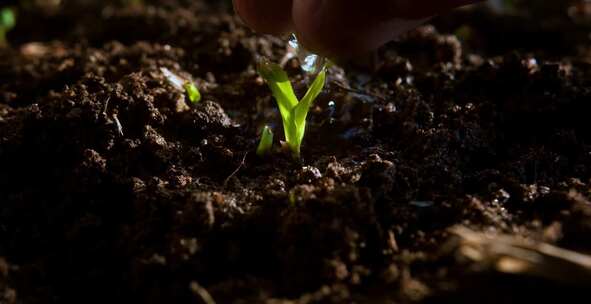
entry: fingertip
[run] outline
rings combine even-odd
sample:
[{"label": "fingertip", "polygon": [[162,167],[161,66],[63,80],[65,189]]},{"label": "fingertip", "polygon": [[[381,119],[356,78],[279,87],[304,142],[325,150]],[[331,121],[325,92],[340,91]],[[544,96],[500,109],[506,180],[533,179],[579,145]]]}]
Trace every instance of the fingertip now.
[{"label": "fingertip", "polygon": [[293,3],[293,22],[299,39],[305,47],[322,55],[342,58],[351,57],[371,51],[426,21],[432,16],[459,6],[481,2],[481,0],[366,0],[298,0]]},{"label": "fingertip", "polygon": [[244,23],[257,32],[267,34],[280,35],[288,32],[292,30],[292,0],[233,0],[234,9]]},{"label": "fingertip", "polygon": [[[296,0],[293,5],[292,17],[297,35],[299,40],[302,45],[313,52],[327,56],[332,56],[339,53],[340,40],[342,39],[342,31],[346,31],[345,26],[340,19],[340,12],[336,10],[342,7],[329,8],[325,7],[331,5],[330,0],[327,4],[324,0]],[[337,23],[342,28],[336,28]],[[324,11],[330,11],[329,15]]]},{"label": "fingertip", "polygon": [[387,41],[391,36],[390,32],[391,28],[385,28],[388,22],[375,17],[375,12],[366,4],[358,0],[297,0],[293,6],[293,15],[294,25],[300,41],[307,49],[322,55],[333,58],[342,59],[350,58],[371,51]]},{"label": "fingertip", "polygon": [[391,8],[392,15],[399,17],[417,19],[431,16],[443,13],[458,7],[486,1],[487,0],[411,0],[407,0],[405,1],[397,1],[392,10]]}]

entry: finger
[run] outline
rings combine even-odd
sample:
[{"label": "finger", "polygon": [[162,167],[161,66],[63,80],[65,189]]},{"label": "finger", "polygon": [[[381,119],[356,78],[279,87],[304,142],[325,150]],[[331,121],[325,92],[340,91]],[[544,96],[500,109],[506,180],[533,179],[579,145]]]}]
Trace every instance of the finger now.
[{"label": "finger", "polygon": [[390,30],[385,28],[393,1],[378,0],[295,0],[293,4],[293,19],[296,32],[301,43],[309,49],[320,54],[332,57],[351,57],[377,47],[388,38]]},{"label": "finger", "polygon": [[234,6],[237,13],[246,24],[254,30],[261,33],[278,35],[290,32],[292,29],[292,0],[233,0]]},{"label": "finger", "polygon": [[487,0],[398,0],[396,1],[388,0],[394,4],[391,6],[390,13],[392,17],[410,18],[414,19],[423,18],[446,12],[447,11],[462,6],[485,1]]},{"label": "finger", "polygon": [[372,50],[393,39],[397,36],[427,20],[428,17],[459,5],[478,2],[478,0],[338,0],[295,0],[293,4],[293,18],[296,31],[300,40],[307,48],[324,55],[342,57],[349,57]]}]

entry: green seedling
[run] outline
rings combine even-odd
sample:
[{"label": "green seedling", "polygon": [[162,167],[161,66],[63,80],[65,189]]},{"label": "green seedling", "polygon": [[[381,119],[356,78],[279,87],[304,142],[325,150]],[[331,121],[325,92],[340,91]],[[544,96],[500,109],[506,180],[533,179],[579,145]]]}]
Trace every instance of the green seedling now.
[{"label": "green seedling", "polygon": [[191,103],[195,104],[200,102],[202,97],[199,91],[193,82],[186,82],[183,86],[188,97],[191,102]]},{"label": "green seedling", "polygon": [[6,36],[9,31],[14,28],[16,24],[16,20],[15,11],[10,8],[2,8],[0,11],[0,47],[4,47],[8,45],[7,44]]},{"label": "green seedling", "polygon": [[271,151],[273,143],[274,135],[271,129],[267,126],[265,126],[262,132],[260,141],[257,149],[256,154],[261,157],[266,155]]},{"label": "green seedling", "polygon": [[163,67],[159,69],[163,74],[170,85],[171,85],[176,89],[180,91],[184,91],[191,102],[191,103],[196,104],[201,101],[202,97],[200,92],[193,82],[184,79],[170,71],[169,69]]},{"label": "green seedling", "polygon": [[324,87],[326,78],[326,68],[322,68],[314,81],[302,99],[298,101],[287,74],[279,65],[266,61],[259,63],[258,72],[264,80],[265,79],[278,105],[282,119],[286,144],[295,158],[299,158],[301,153],[301,146],[306,129],[306,119],[309,111],[313,103]]}]

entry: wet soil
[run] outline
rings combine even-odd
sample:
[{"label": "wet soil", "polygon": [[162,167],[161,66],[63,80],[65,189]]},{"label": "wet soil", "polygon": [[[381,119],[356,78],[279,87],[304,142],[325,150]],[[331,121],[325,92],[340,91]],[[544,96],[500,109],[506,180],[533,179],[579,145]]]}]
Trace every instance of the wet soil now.
[{"label": "wet soil", "polygon": [[[312,111],[301,162],[278,151],[262,159],[254,156],[260,129],[268,123],[281,135],[280,118],[266,86],[254,71],[255,59],[263,55],[279,62],[285,51],[285,40],[255,35],[234,17],[228,3],[217,1],[146,1],[142,6],[122,6],[112,1],[67,1],[58,9],[21,8],[17,28],[8,35],[12,47],[0,50],[0,303],[208,303],[316,303],[513,303],[572,299],[585,293],[591,282],[569,283],[534,276],[512,275],[475,267],[449,250],[450,228],[459,225],[487,233],[503,233],[534,242],[544,242],[584,254],[591,253],[591,128],[591,47],[586,16],[568,16],[566,5],[546,10],[543,18],[533,13],[495,13],[486,9],[460,11],[434,20],[381,50],[375,74],[331,67],[327,85]],[[161,67],[196,82],[203,95],[203,102],[193,105],[163,77]],[[300,94],[310,82],[293,58],[286,66]]]}]

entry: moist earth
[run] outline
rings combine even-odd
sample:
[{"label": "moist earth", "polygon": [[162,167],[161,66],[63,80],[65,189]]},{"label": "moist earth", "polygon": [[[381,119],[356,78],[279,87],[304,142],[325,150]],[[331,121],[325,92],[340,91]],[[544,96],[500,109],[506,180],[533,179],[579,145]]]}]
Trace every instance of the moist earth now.
[{"label": "moist earth", "polygon": [[[233,15],[230,4],[222,1],[167,1],[131,3],[116,1],[62,1],[61,7],[20,6],[17,27],[7,35],[11,46],[0,50],[0,303],[95,303],[114,302],[153,303],[426,303],[505,303],[567,301],[580,297],[591,284],[587,270],[579,277],[543,268],[538,271],[508,271],[485,263],[459,245],[458,226],[482,235],[503,235],[529,243],[555,246],[585,259],[591,252],[591,131],[588,118],[591,111],[591,44],[588,38],[591,18],[585,14],[583,1],[555,1],[498,12],[482,7],[459,11],[437,18],[380,50],[373,72],[335,66],[330,68],[326,88],[312,108],[301,160],[294,160],[277,146],[271,155],[260,158],[255,153],[261,128],[268,123],[281,138],[281,119],[268,89],[255,70],[256,60],[263,56],[279,62],[285,54],[285,39],[254,34]],[[194,104],[166,80],[162,67],[198,85],[204,101]],[[303,93],[312,79],[301,72],[296,58],[285,65],[298,93]]]}]

